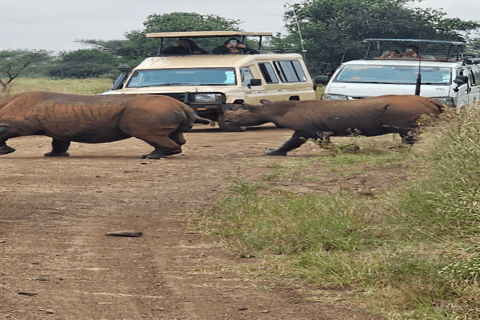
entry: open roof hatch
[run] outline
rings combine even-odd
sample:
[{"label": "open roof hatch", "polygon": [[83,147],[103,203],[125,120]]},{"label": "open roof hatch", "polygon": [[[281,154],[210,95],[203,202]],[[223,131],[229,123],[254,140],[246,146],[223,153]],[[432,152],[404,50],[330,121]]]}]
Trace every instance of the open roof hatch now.
[{"label": "open roof hatch", "polygon": [[189,38],[193,39],[198,38],[204,38],[227,37],[242,37],[242,44],[248,36],[259,37],[258,50],[260,51],[262,43],[262,38],[266,36],[272,36],[272,32],[254,32],[232,31],[193,31],[191,32],[172,32],[150,33],[146,33],[146,38],[159,38],[160,40],[158,52],[157,54],[160,55],[163,47],[164,39],[169,38]]},{"label": "open roof hatch", "polygon": [[447,62],[460,61],[464,60],[463,53],[463,49],[464,43],[459,41],[430,40],[416,39],[385,39],[369,38],[364,40],[364,42],[369,42],[368,47],[366,52],[365,59],[378,59],[379,56],[386,51],[391,50],[395,50],[402,51],[406,47],[414,45],[418,47],[421,56],[420,60],[430,60]]}]

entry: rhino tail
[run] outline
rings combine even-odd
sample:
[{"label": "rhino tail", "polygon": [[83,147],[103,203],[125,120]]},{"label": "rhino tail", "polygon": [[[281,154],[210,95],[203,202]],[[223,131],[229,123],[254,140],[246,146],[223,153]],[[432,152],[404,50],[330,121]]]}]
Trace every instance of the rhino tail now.
[{"label": "rhino tail", "polygon": [[439,113],[443,113],[444,111],[447,107],[446,105],[433,98],[424,98],[426,99],[430,102],[435,106],[438,108]]},{"label": "rhino tail", "polygon": [[209,119],[203,118],[195,114],[196,115],[195,122],[195,123],[208,124],[213,127],[214,125],[215,127],[215,122]]},{"label": "rhino tail", "polygon": [[196,123],[206,124],[210,124],[211,126],[215,126],[215,122],[211,120],[198,116],[194,110],[188,106],[187,105],[183,105],[182,108],[187,116],[191,124]]}]

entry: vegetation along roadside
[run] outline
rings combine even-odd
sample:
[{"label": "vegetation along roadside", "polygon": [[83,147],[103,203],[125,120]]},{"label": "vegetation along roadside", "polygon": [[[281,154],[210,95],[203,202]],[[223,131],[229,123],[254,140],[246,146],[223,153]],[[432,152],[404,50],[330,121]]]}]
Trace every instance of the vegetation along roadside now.
[{"label": "vegetation along roadside", "polygon": [[[398,144],[395,148],[367,138],[353,137],[335,140],[336,144],[312,158],[288,158],[269,168],[269,172],[260,178],[250,179],[241,174],[233,180],[225,196],[212,207],[200,210],[191,216],[191,227],[204,230],[223,239],[223,243],[238,251],[239,257],[252,258],[250,263],[222,267],[232,272],[268,279],[277,284],[288,279],[310,284],[312,299],[350,300],[367,305],[369,309],[390,319],[478,319],[480,315],[480,268],[479,227],[480,151],[478,139],[480,135],[480,109],[472,108],[459,115],[448,113],[433,128],[425,129],[421,141],[410,150]],[[358,174],[374,175],[391,173],[391,184],[384,188],[369,190],[343,188],[341,183]]]}]

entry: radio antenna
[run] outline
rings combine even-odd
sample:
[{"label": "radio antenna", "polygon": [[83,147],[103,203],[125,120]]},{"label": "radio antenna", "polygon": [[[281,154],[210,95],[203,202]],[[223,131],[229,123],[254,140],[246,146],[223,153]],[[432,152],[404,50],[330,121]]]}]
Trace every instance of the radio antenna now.
[{"label": "radio antenna", "polygon": [[421,59],[420,50],[419,48],[418,53],[419,62],[417,78],[416,80],[415,95],[419,96],[421,91],[421,84],[422,80],[421,71]]},{"label": "radio antenna", "polygon": [[300,27],[297,16],[296,12],[294,7],[292,5],[292,9],[294,14],[295,22],[297,26],[298,31],[300,39],[300,43],[302,48],[302,55],[306,61],[305,52],[307,52],[304,47],[304,40],[303,40],[301,32]]}]

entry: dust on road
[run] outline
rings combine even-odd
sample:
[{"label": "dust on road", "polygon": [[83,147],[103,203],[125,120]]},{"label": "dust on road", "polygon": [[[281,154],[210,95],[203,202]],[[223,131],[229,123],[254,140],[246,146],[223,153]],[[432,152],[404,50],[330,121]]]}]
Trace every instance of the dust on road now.
[{"label": "dust on road", "polygon": [[[26,137],[10,140],[9,144],[18,151],[0,158],[0,319],[229,319],[375,319],[346,301],[338,304],[310,301],[302,293],[302,286],[294,283],[283,284],[267,289],[261,281],[223,272],[220,265],[244,261],[218,244],[218,240],[187,228],[185,220],[188,212],[202,206],[207,208],[220,196],[231,180],[241,174],[255,176],[266,172],[270,164],[277,163],[285,158],[261,156],[266,149],[278,147],[291,135],[292,131],[266,127],[241,133],[228,133],[196,126],[187,136],[183,154],[159,160],[140,159],[139,155],[151,152],[151,147],[139,140],[133,139],[98,145],[72,144],[69,158],[44,158],[43,153],[49,152],[51,139],[43,137]],[[318,153],[319,149],[310,144],[289,153],[289,157],[307,157]],[[109,237],[106,233],[124,230],[142,231],[142,237]]]}]

